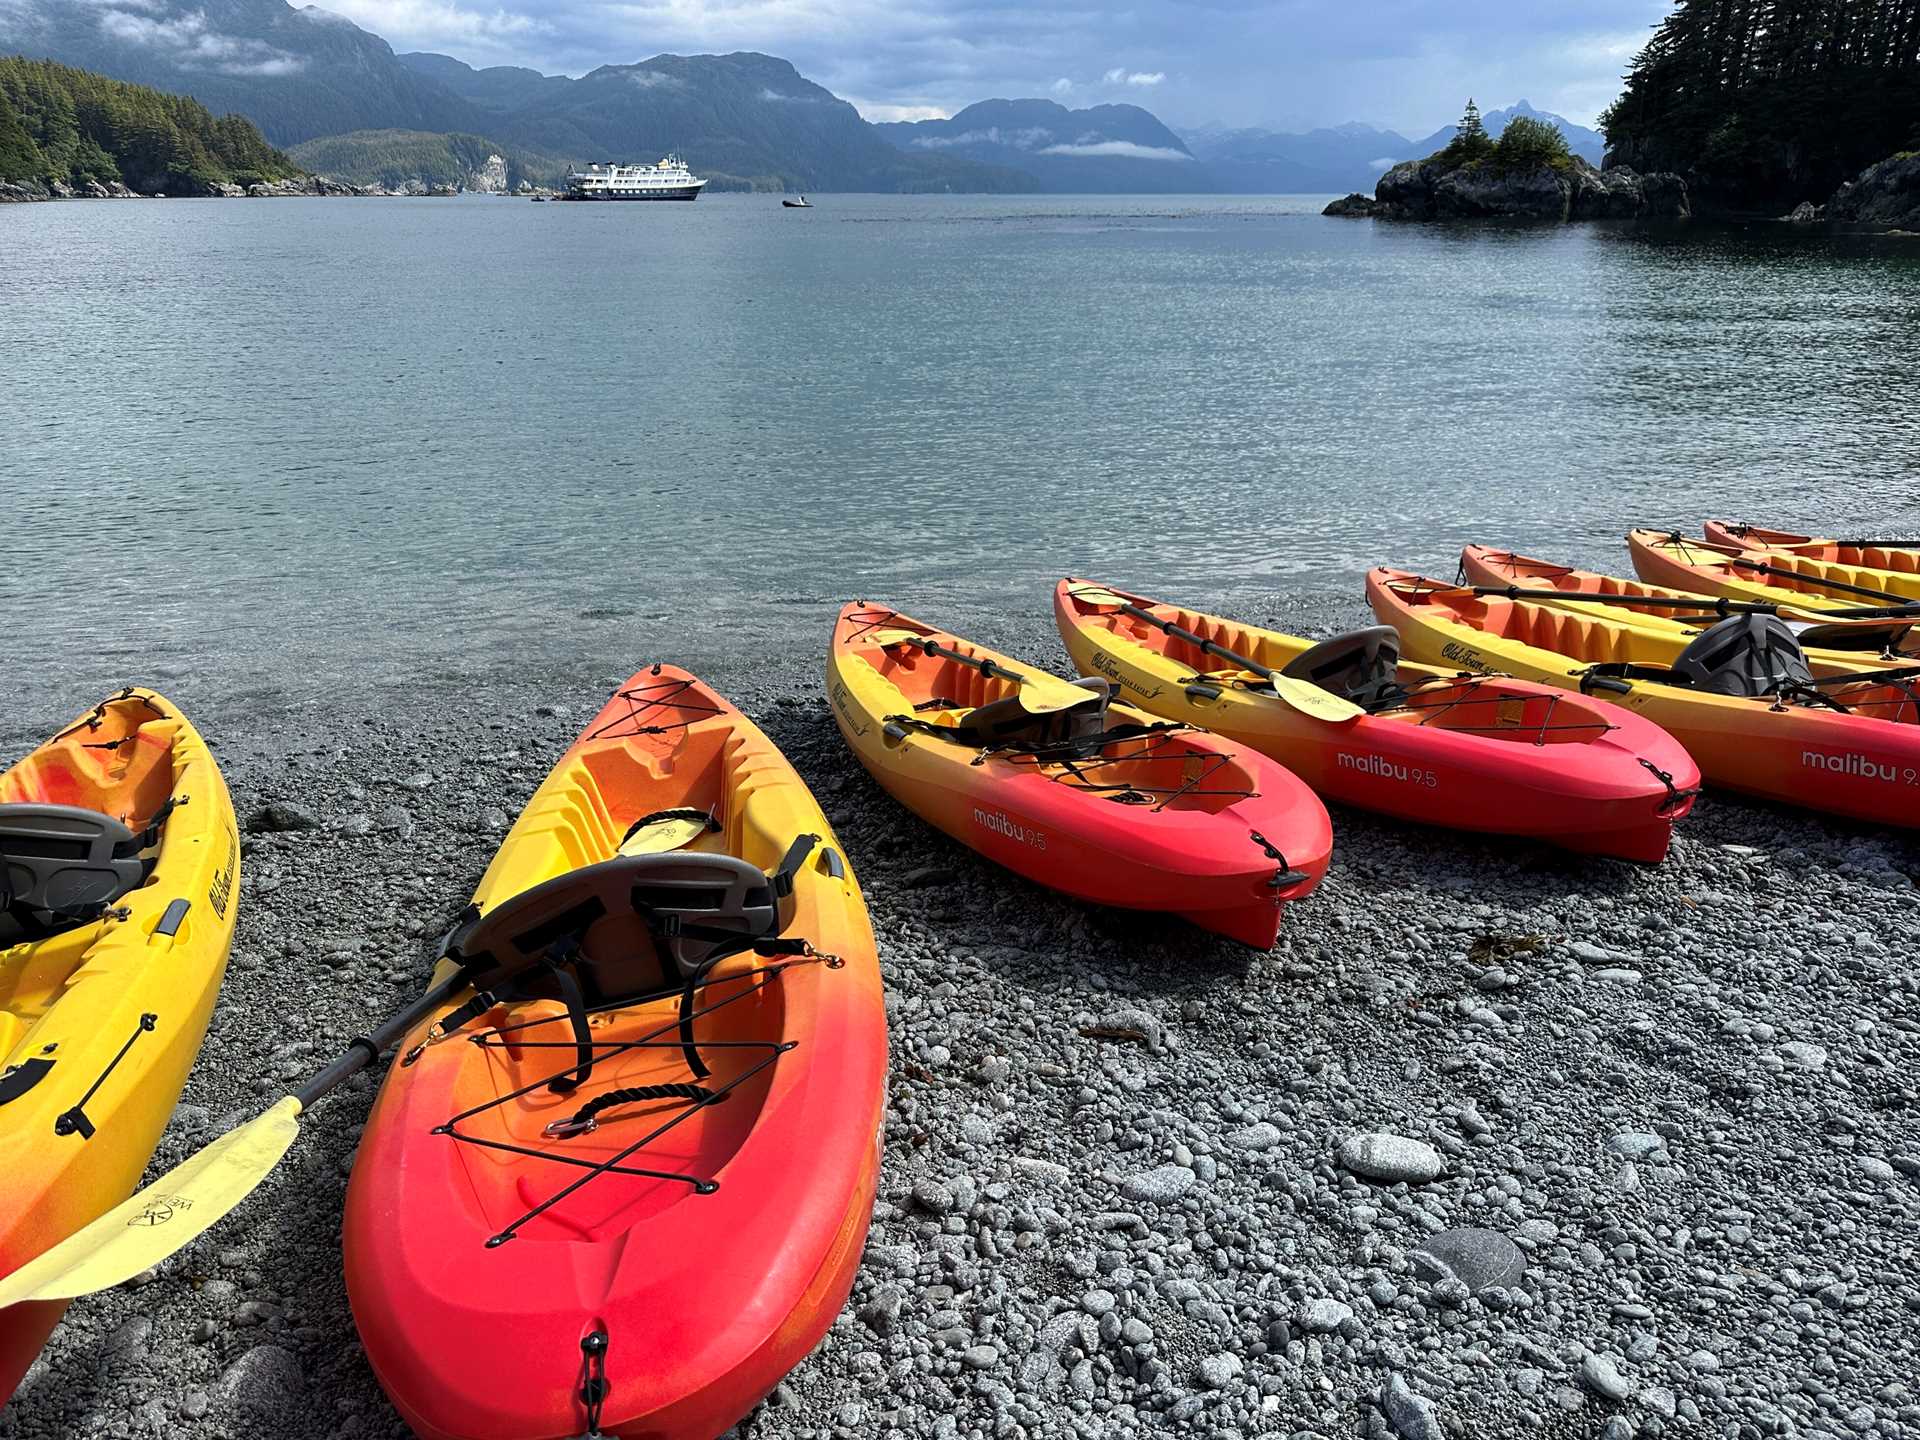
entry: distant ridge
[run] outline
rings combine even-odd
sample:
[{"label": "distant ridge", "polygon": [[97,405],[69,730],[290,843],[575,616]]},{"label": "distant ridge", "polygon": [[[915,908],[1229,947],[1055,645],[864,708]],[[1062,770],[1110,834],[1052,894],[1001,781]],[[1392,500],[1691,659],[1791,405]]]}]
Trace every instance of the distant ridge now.
[{"label": "distant ridge", "polygon": [[1045,190],[1062,193],[1204,193],[1220,188],[1211,173],[1195,159],[1185,142],[1146,109],[1126,103],[1071,110],[1047,99],[991,99],[968,106],[949,119],[887,123],[874,127],[895,145],[909,154],[958,156],[1019,170],[1033,176]]}]

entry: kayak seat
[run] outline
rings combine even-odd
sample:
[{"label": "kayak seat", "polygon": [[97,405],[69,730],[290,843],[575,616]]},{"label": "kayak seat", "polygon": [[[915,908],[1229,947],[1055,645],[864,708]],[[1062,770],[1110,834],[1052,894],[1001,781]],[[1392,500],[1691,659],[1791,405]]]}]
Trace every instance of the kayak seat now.
[{"label": "kayak seat", "polygon": [[152,865],[140,857],[149,837],[135,834],[114,817],[83,808],[57,804],[0,803],[0,945],[12,945],[43,938],[96,920],[114,902],[146,881]]},{"label": "kayak seat", "polygon": [[447,953],[472,972],[481,988],[496,989],[510,980],[516,995],[565,999],[551,961],[557,948],[566,952],[588,1005],[607,1003],[680,986],[710,961],[778,935],[786,923],[772,878],[745,860],[723,853],[677,851],[622,856],[565,873],[503,902],[450,937]]},{"label": "kayak seat", "polygon": [[1017,693],[963,712],[951,725],[937,727],[942,735],[985,748],[1013,744],[1043,747],[1062,745],[1096,736],[1105,731],[1112,686],[1102,677],[1076,679],[1072,684],[1089,692],[1087,699],[1062,710],[1037,715],[1026,709]]},{"label": "kayak seat", "polygon": [[1346,633],[1317,643],[1293,659],[1280,671],[1284,676],[1305,681],[1371,711],[1396,702],[1404,694],[1396,678],[1401,654],[1399,637],[1393,626],[1381,625]]},{"label": "kayak seat", "polygon": [[1762,697],[1777,694],[1784,686],[1809,684],[1814,677],[1803,651],[1790,626],[1776,616],[1764,614],[1738,614],[1718,622],[1694,638],[1672,662],[1672,670],[1696,690],[1733,696]]},{"label": "kayak seat", "polygon": [[[772,875],[731,854],[681,851],[622,856],[562,874],[462,923],[448,938],[445,953],[472,976],[475,996],[438,1023],[449,1034],[504,1000],[556,999],[566,1007],[576,1053],[575,1067],[547,1083],[555,1093],[569,1093],[592,1077],[596,1057],[588,1012],[680,992],[679,1044],[695,1079],[710,1073],[697,1048],[693,1026],[696,992],[712,967],[729,956],[772,943],[794,918],[793,879],[819,837],[798,836]],[[799,953],[805,942],[786,941],[782,952]]]}]

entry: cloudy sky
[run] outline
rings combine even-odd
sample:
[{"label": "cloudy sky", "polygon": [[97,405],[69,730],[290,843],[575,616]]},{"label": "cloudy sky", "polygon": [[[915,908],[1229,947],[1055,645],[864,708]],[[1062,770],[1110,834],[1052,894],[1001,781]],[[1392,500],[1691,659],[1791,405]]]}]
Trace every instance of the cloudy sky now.
[{"label": "cloudy sky", "polygon": [[979,98],[1048,95],[1074,105],[1131,99],[1176,124],[1224,123],[1292,128],[1365,119],[1419,136],[1453,119],[1470,93],[1487,109],[1523,99],[1586,124],[1615,96],[1625,63],[1668,8],[1667,0],[1130,0],[605,0],[320,0],[389,40],[397,50],[432,49],[477,64],[517,63],[569,74],[661,53],[757,49],[782,56],[877,120],[946,115]]}]

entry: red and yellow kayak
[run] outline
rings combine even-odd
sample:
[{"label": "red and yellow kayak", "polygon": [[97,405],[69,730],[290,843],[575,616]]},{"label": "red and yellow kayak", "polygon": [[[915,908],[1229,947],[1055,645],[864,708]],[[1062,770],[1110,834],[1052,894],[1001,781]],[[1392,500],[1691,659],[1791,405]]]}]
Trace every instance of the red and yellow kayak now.
[{"label": "red and yellow kayak", "polygon": [[[181,1093],[208,1024],[227,964],[238,904],[239,844],[229,792],[201,736],[170,702],[152,691],[131,689],[111,697],[0,775],[0,958],[0,1276],[5,1276],[132,1194]],[[0,1404],[10,1397],[65,1309],[65,1301],[0,1309]]]},{"label": "red and yellow kayak", "polygon": [[[1688,640],[1724,616],[1707,606],[1744,597],[1708,595],[1561,565],[1479,545],[1467,545],[1462,552],[1459,572],[1466,583],[1478,586],[1561,591],[1573,596],[1612,596],[1702,602],[1698,610],[1633,605],[1599,607],[1609,619]],[[1912,618],[1889,621],[1843,620],[1821,623],[1811,618],[1833,607],[1824,602],[1806,603],[1799,596],[1789,595],[1778,601],[1806,618],[1794,621],[1809,659],[1866,673],[1920,660],[1920,635],[1914,634]],[[1593,601],[1568,600],[1568,607],[1591,608]]]},{"label": "red and yellow kayak", "polygon": [[1697,767],[1678,742],[1638,715],[1526,680],[1461,674],[1459,665],[1392,664],[1393,690],[1345,724],[1315,718],[1238,669],[1108,602],[1119,595],[1156,617],[1275,670],[1314,669],[1315,642],[1069,578],[1055,588],[1055,617],[1070,654],[1083,674],[1107,676],[1132,702],[1166,718],[1203,726],[1279,761],[1327,799],[1424,824],[1540,840],[1573,850],[1653,863],[1666,855],[1674,823],[1690,810],[1700,781]]},{"label": "red and yellow kayak", "polygon": [[1877,604],[1900,604],[1920,598],[1920,574],[1910,567],[1906,570],[1878,569],[1793,551],[1741,550],[1660,531],[1641,529],[1630,532],[1627,541],[1636,575],[1648,583],[1733,598],[1784,601],[1812,609],[1854,609]]},{"label": "red and yellow kayak", "polygon": [[[815,799],[770,739],[729,703],[686,671],[655,665],[620,688],[536,791],[487,870],[450,955],[544,955],[524,990],[470,998],[404,1041],[364,1130],[348,1192],[344,1236],[349,1297],[371,1366],[410,1427],[428,1440],[554,1440],[588,1434],[659,1440],[709,1440],[737,1422],[820,1340],[844,1305],[863,1250],[877,1178],[888,1060],[882,985],[866,907],[852,871]],[[777,912],[780,924],[752,949],[725,950],[683,976],[680,948]],[[578,974],[572,998],[559,972]]]},{"label": "red and yellow kayak", "polygon": [[1786,688],[1772,694],[1732,694],[1695,687],[1670,670],[1692,643],[1558,603],[1478,596],[1465,587],[1381,567],[1367,575],[1367,595],[1377,617],[1396,628],[1410,654],[1480,673],[1506,673],[1575,691],[1599,687],[1612,702],[1657,723],[1685,745],[1710,783],[1757,796],[1890,826],[1920,825],[1920,697],[1914,672],[1888,671],[1884,680],[1810,666],[1813,677],[1841,683]]},{"label": "red and yellow kayak", "polygon": [[1865,568],[1908,573],[1920,572],[1920,540],[1899,541],[1825,538],[1719,520],[1707,520],[1703,532],[1707,542],[1734,550],[1769,551],[1792,553],[1824,561]]},{"label": "red and yellow kayak", "polygon": [[856,601],[840,611],[829,650],[826,681],[836,722],[856,757],[890,794],[936,828],[1018,874],[1082,900],[1115,907],[1173,913],[1259,949],[1274,944],[1283,904],[1308,895],[1326,870],[1332,846],[1331,823],[1319,798],[1285,769],[1243,744],[1108,702],[1105,683],[1083,691],[1084,703],[1040,718],[1020,711],[1022,687],[1073,693],[1066,682],[883,607]]}]

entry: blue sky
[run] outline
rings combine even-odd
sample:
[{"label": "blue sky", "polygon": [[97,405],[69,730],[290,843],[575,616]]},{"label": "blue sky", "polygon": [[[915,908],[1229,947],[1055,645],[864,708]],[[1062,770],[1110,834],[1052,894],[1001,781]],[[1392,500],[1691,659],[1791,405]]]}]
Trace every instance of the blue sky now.
[{"label": "blue sky", "polygon": [[781,55],[876,120],[947,114],[979,98],[1047,95],[1074,106],[1123,100],[1141,103],[1173,124],[1225,123],[1290,128],[1364,119],[1419,136],[1453,119],[1469,93],[1489,109],[1521,99],[1588,124],[1616,93],[1624,65],[1669,7],[1665,0],[1135,0],[1131,2],[992,0],[320,0],[403,49],[434,49],[477,65],[518,63],[569,74],[658,54],[753,49]]}]

